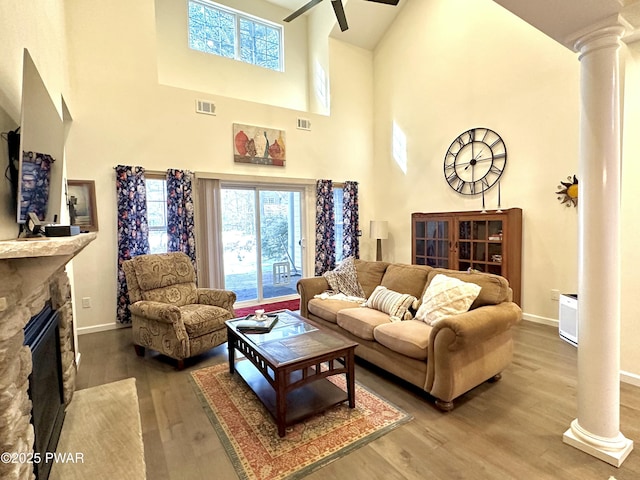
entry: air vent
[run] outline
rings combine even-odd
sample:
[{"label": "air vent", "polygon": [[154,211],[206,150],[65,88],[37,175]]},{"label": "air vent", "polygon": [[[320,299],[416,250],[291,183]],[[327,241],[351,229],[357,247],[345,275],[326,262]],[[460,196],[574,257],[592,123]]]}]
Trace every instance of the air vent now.
[{"label": "air vent", "polygon": [[196,112],[202,114],[215,115],[215,104],[209,101],[203,100],[196,100]]},{"label": "air vent", "polygon": [[297,128],[302,130],[306,130],[310,131],[311,129],[311,124],[310,120],[302,118],[297,118]]}]

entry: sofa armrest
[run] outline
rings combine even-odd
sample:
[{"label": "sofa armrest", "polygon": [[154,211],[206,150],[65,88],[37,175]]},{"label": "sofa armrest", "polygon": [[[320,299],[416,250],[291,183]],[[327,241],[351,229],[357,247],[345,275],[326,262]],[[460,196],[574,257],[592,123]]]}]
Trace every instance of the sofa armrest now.
[{"label": "sofa armrest", "polygon": [[511,362],[513,351],[513,343],[510,328],[521,320],[522,311],[514,302],[504,302],[498,305],[489,305],[443,319],[433,327],[429,338],[426,382],[425,390],[438,399],[446,410],[452,408],[452,400],[467,391],[501,372]]},{"label": "sofa armrest", "polygon": [[197,303],[222,307],[230,312],[235,317],[233,306],[236,300],[236,296],[235,292],[221,289],[197,288]]},{"label": "sofa armrest", "polygon": [[312,277],[300,279],[297,283],[297,290],[300,296],[300,313],[303,318],[308,318],[308,302],[315,297],[314,296],[322,293],[329,289],[329,285],[325,277]]},{"label": "sofa armrest", "polygon": [[445,329],[451,330],[455,335],[447,347],[451,351],[459,350],[473,345],[477,345],[506,331],[522,319],[522,311],[518,305],[512,302],[504,302],[500,304],[483,306],[461,314],[448,317],[438,322],[433,328],[430,335],[429,348],[431,349],[439,332]]},{"label": "sofa armrest", "polygon": [[181,322],[181,313],[178,307],[173,305],[154,301],[149,301],[141,300],[130,305],[130,310],[133,315],[144,317],[148,319],[170,324],[176,324],[176,322]]}]

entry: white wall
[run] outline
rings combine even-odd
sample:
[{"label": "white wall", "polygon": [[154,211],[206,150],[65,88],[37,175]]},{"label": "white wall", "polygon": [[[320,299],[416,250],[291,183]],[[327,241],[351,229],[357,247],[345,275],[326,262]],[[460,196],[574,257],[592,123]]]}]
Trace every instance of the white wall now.
[{"label": "white wall", "polygon": [[638,200],[638,180],[640,176],[640,138],[637,134],[640,130],[640,42],[637,42],[622,50],[625,67],[624,83],[626,92],[624,100],[623,123],[624,132],[622,174],[622,205],[621,216],[623,224],[621,242],[621,271],[622,275],[621,296],[622,300],[621,309],[621,369],[634,375],[634,382],[640,386],[640,350],[637,346],[640,342],[640,305],[637,299],[639,282],[637,269],[640,264],[640,250],[637,245],[640,234],[640,204]]},{"label": "white wall", "polygon": [[[113,167],[118,164],[139,165],[152,170],[180,168],[203,172],[318,179],[353,180],[361,182],[360,198],[362,224],[368,223],[373,197],[369,165],[374,153],[371,138],[373,110],[372,53],[334,41],[330,45],[332,55],[334,108],[331,117],[307,114],[314,129],[310,132],[295,129],[298,111],[228,97],[207,92],[217,106],[216,116],[199,115],[194,112],[194,102],[203,92],[158,85],[156,59],[157,50],[153,0],[115,1],[85,0],[68,5],[68,15],[72,77],[75,98],[74,121],[67,142],[69,178],[95,180],[100,230],[98,237],[74,262],[77,298],[92,297],[92,309],[78,309],[77,315],[80,331],[115,322],[116,297],[116,197]],[[287,162],[285,168],[233,163],[232,124],[235,122],[279,128],[286,130]],[[364,238],[364,254],[368,247]],[[299,46],[306,52],[306,44]]]}]

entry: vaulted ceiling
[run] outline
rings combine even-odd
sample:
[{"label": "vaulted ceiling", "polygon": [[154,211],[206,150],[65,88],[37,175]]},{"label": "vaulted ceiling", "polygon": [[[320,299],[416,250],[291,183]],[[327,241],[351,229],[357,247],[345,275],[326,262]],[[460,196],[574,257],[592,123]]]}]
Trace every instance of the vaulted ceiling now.
[{"label": "vaulted ceiling", "polygon": [[[331,32],[331,36],[368,50],[373,50],[404,5],[408,0],[400,0],[398,5],[394,6],[361,0],[343,0],[344,8],[349,27],[347,31],[341,32],[337,24]],[[271,3],[281,6],[293,12],[307,3],[309,0],[267,0]],[[308,11],[307,15],[317,9],[325,8],[333,11],[330,0],[325,0]]]},{"label": "vaulted ceiling", "polygon": [[[627,28],[627,36],[629,41],[640,37],[640,0],[537,0],[533,1],[523,0],[493,0],[499,4],[555,40],[571,49],[578,33],[597,24],[617,17]],[[402,8],[408,1],[430,1],[428,0],[401,0],[396,7],[362,0],[343,0],[345,12],[350,28],[342,33],[336,24],[330,36],[366,49],[373,50]],[[309,0],[267,0],[293,12],[305,4]],[[324,0],[313,9],[331,9],[330,0]]]},{"label": "vaulted ceiling", "polygon": [[537,0],[533,1],[515,0],[493,0],[555,40],[569,48],[574,49],[573,42],[580,32],[593,27],[595,25],[616,19],[626,26],[628,40],[636,40],[640,26],[640,0]]}]

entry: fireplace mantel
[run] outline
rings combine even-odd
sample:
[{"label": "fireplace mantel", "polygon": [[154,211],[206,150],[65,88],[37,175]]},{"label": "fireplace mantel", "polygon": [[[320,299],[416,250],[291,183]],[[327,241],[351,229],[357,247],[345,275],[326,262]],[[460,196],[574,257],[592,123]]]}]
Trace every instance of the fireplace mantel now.
[{"label": "fireplace mantel", "polygon": [[54,273],[65,266],[68,262],[97,237],[97,233],[91,232],[68,237],[61,237],[26,240],[0,241],[0,278],[11,279],[11,282],[4,282],[7,287],[0,287],[0,313],[12,304],[19,304],[23,300],[29,297],[40,285],[45,284]]},{"label": "fireplace mantel", "polygon": [[18,240],[0,241],[0,260],[8,259],[59,256],[72,257],[98,236],[96,232],[64,237],[39,237],[34,239],[24,240]]}]

